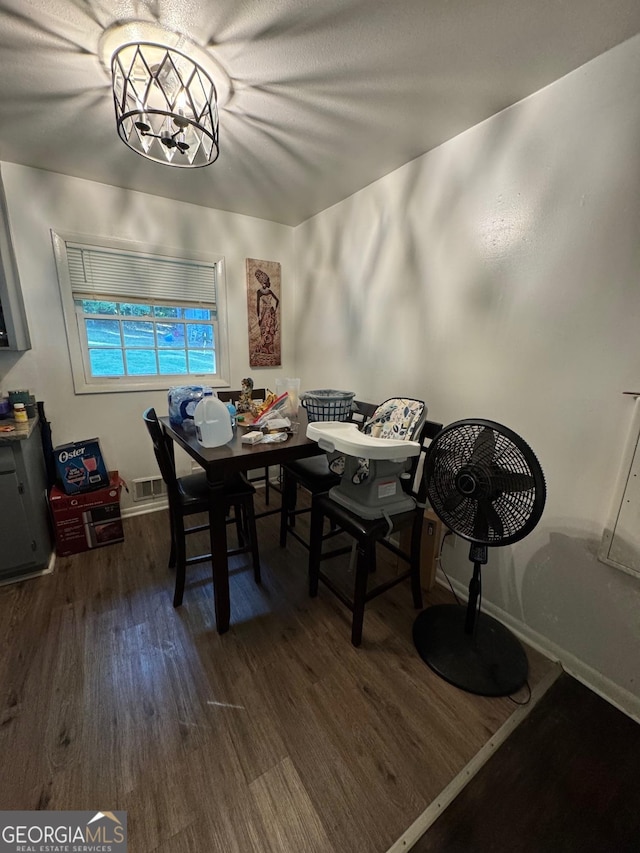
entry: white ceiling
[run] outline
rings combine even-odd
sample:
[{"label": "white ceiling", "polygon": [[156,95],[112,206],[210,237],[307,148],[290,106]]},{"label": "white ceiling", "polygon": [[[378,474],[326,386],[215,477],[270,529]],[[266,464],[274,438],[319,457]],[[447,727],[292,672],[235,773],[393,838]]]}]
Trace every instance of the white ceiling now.
[{"label": "white ceiling", "polygon": [[[640,31],[640,0],[145,0],[0,0],[0,159],[293,225],[297,224],[556,79]],[[108,77],[97,55],[101,35],[114,21],[148,20],[185,35],[210,52],[231,77],[231,96],[220,113],[220,158],[211,166],[193,170],[177,169],[147,161],[127,148],[117,136]]]}]

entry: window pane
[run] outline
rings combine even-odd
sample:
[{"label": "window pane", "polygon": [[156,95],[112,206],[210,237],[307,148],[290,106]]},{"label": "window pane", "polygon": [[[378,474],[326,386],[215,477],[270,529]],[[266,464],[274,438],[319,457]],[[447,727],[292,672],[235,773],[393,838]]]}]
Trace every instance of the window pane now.
[{"label": "window pane", "polygon": [[204,324],[187,324],[188,346],[190,347],[211,348],[213,345],[213,326]]},{"label": "window pane", "polygon": [[155,347],[154,326],[153,322],[123,321],[123,328],[125,345],[130,346],[148,346]]},{"label": "window pane", "polygon": [[177,319],[183,317],[183,309],[181,308],[169,306],[155,306],[154,311],[154,316],[160,318],[173,318]]},{"label": "window pane", "polygon": [[78,299],[74,300],[76,307],[80,308],[85,314],[101,314],[114,315],[118,313],[118,307],[116,302],[101,301],[95,300],[85,300]]},{"label": "window pane", "polygon": [[114,349],[90,349],[89,354],[92,376],[123,376],[125,372],[122,351]]},{"label": "window pane", "polygon": [[169,323],[157,323],[156,327],[158,343],[158,347],[169,347],[184,346],[184,341],[185,329],[184,324],[180,323],[171,324]]},{"label": "window pane", "polygon": [[149,316],[152,314],[152,308],[150,305],[146,305],[134,303],[120,303],[120,313],[125,316],[134,316],[132,317]]},{"label": "window pane", "polygon": [[187,365],[186,354],[184,349],[179,350],[160,350],[158,353],[158,359],[160,367],[160,373],[164,375],[171,374],[187,374]]},{"label": "window pane", "polygon": [[155,350],[140,350],[126,350],[127,373],[131,375],[157,375],[158,372],[157,367]]},{"label": "window pane", "polygon": [[184,317],[187,319],[198,320],[202,320],[207,321],[213,319],[212,314],[214,313],[208,309],[198,308],[184,308]]},{"label": "window pane", "polygon": [[188,351],[189,359],[189,373],[216,373],[215,360],[215,355],[213,351],[209,350],[195,350],[191,349]]},{"label": "window pane", "polygon": [[118,320],[90,320],[86,320],[87,342],[89,347],[94,346],[121,346],[120,329],[120,324]]},{"label": "window pane", "polygon": [[[139,246],[97,237],[86,243],[74,243],[69,235],[54,234],[56,260],[75,389],[78,394],[101,392],[155,390],[190,382],[221,381],[228,378],[221,370],[222,362],[226,369],[228,332],[225,315],[223,325],[215,301],[218,294],[223,305],[226,287],[220,259],[196,260],[173,256],[169,247],[163,255],[156,255],[157,246]],[[94,279],[88,283],[82,273],[90,268],[87,259],[93,264]],[[193,274],[192,265],[204,267],[204,275],[199,269]]]}]

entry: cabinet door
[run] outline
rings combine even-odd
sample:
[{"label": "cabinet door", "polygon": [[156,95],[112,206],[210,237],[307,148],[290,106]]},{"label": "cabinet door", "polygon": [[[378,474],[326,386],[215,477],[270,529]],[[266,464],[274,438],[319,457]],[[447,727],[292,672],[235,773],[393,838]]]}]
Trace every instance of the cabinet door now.
[{"label": "cabinet door", "polygon": [[0,316],[0,353],[4,349],[21,351],[30,349],[31,345],[24,307],[17,266],[10,229],[6,199],[0,170]]},{"label": "cabinet door", "polygon": [[0,575],[5,571],[34,563],[34,543],[29,522],[23,501],[22,489],[15,471],[0,472]]}]

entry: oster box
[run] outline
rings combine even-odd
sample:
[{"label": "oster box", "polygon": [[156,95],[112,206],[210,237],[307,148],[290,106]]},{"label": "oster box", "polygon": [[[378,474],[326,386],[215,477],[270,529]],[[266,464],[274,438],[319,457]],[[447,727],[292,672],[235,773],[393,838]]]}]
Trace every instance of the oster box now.
[{"label": "oster box", "polygon": [[110,473],[110,481],[107,487],[90,492],[67,495],[57,485],[51,489],[49,502],[56,540],[56,553],[60,556],[66,556],[125,540],[120,510],[120,494],[123,483],[116,470]]},{"label": "oster box", "polygon": [[70,495],[104,488],[110,484],[109,474],[103,459],[98,438],[94,438],[70,443],[54,448],[54,454],[58,483],[64,493]]}]

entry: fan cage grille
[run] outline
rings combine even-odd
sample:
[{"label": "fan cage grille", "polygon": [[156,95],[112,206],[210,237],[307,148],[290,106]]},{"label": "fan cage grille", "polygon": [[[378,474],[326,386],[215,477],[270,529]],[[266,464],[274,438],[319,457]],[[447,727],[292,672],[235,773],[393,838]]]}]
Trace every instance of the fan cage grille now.
[{"label": "fan cage grille", "polygon": [[432,444],[427,462],[428,498],[434,510],[447,526],[462,538],[485,545],[505,545],[523,538],[536,524],[542,512],[545,498],[544,476],[533,451],[520,437],[501,425],[485,421],[453,423],[440,433]]}]

